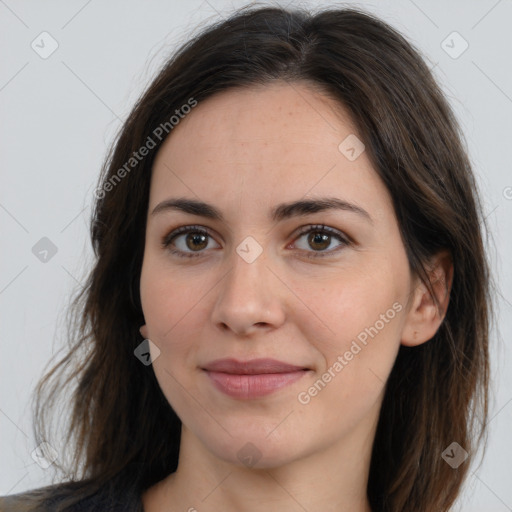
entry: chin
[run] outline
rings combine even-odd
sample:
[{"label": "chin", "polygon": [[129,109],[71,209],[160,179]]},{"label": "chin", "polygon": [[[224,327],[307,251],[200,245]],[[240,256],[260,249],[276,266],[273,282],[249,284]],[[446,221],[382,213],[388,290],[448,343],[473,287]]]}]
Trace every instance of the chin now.
[{"label": "chin", "polygon": [[218,458],[228,463],[243,467],[250,469],[268,469],[282,466],[291,462],[299,456],[297,452],[297,443],[290,439],[284,444],[282,438],[269,439],[267,432],[260,435],[250,435],[248,429],[245,432],[238,435],[233,434],[232,436],[227,435],[221,440],[213,439],[203,440],[208,449]]}]

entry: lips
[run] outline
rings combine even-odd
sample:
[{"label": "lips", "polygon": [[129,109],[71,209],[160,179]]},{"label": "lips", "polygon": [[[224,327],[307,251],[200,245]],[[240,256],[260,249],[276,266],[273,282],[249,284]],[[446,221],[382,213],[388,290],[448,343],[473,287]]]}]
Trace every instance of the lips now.
[{"label": "lips", "polygon": [[308,373],[309,368],[290,364],[273,359],[255,359],[248,361],[238,361],[234,359],[220,359],[207,364],[203,368],[216,388],[232,398],[249,399],[265,396],[293,383]]},{"label": "lips", "polygon": [[204,368],[205,370],[231,374],[246,375],[264,374],[287,373],[307,369],[303,367],[289,364],[273,359],[255,359],[243,362],[231,358],[229,359],[220,359],[207,364]]}]

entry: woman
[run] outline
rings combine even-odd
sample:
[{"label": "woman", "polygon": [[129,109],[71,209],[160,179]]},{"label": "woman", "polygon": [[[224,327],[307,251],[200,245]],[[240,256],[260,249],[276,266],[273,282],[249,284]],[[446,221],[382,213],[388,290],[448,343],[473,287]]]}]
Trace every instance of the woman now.
[{"label": "woman", "polygon": [[234,510],[448,511],[457,497],[485,433],[488,393],[489,275],[480,226],[483,220],[474,178],[455,117],[419,53],[396,31],[372,15],[353,9],[333,9],[316,12],[275,8],[247,8],[209,28],[181,48],[156,77],[130,114],[104,167],[90,230],[97,260],[85,288],[75,301],[80,336],[71,343],[69,352],[39,385],[35,413],[38,440],[50,439],[43,425],[51,396],[63,387],[58,378],[68,366],[75,368],[64,384],[76,379],[68,440],[73,460],[68,482],[3,499],[1,510],[229,511]]}]

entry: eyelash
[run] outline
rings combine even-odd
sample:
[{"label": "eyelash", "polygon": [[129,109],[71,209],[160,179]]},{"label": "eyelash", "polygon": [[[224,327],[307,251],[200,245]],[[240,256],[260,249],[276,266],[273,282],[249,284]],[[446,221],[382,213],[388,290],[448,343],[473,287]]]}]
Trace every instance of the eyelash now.
[{"label": "eyelash", "polygon": [[[312,232],[326,234],[330,235],[338,239],[343,244],[336,249],[328,251],[305,251],[312,254],[306,254],[306,258],[314,258],[325,257],[337,252],[344,247],[351,245],[352,241],[345,235],[338,231],[323,225],[309,225],[303,227],[297,235],[297,239],[303,235]],[[170,248],[171,244],[178,235],[193,233],[208,236],[213,238],[209,232],[200,226],[183,226],[171,232],[162,238],[162,246],[178,257],[191,258],[203,256],[203,250],[195,253],[189,253]]]}]

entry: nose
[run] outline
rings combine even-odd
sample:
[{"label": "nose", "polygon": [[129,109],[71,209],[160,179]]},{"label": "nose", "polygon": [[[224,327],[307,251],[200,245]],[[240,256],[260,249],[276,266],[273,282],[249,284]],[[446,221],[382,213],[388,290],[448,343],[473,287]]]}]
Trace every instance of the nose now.
[{"label": "nose", "polygon": [[276,329],[285,321],[284,305],[286,288],[281,282],[273,269],[269,268],[267,259],[262,253],[254,262],[248,263],[234,251],[231,259],[232,265],[219,284],[219,294],[213,308],[212,315],[212,320],[216,326],[223,331],[231,331],[239,336],[248,336],[259,331]]}]

